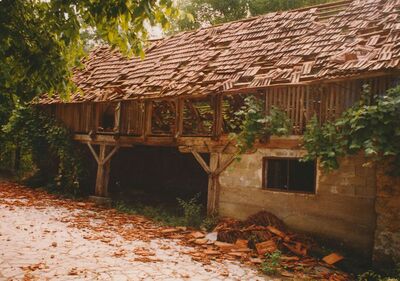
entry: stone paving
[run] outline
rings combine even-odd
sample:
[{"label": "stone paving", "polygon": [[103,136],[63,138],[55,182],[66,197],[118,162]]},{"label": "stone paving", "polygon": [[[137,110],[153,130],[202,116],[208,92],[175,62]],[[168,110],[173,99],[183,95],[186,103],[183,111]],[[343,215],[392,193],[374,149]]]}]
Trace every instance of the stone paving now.
[{"label": "stone paving", "polygon": [[[262,275],[254,268],[246,266],[234,261],[214,261],[207,265],[192,260],[187,251],[194,250],[186,246],[179,245],[176,240],[157,237],[150,239],[143,239],[127,240],[110,229],[104,229],[109,240],[88,239],[98,234],[92,228],[78,227],[67,223],[67,218],[84,216],[88,211],[45,203],[39,206],[32,206],[25,204],[26,198],[4,198],[10,195],[0,191],[0,280],[158,280],[273,280]],[[105,223],[98,219],[93,219],[92,223]]]}]

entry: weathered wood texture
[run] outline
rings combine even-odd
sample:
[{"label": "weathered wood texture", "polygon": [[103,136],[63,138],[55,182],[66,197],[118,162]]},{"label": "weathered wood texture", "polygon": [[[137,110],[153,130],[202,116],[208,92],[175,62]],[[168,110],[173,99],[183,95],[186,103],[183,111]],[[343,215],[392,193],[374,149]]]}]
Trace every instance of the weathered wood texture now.
[{"label": "weathered wood texture", "polygon": [[115,154],[119,147],[115,145],[113,148],[109,148],[106,144],[99,145],[99,152],[97,153],[90,142],[88,146],[94,157],[98,165],[97,171],[95,191],[95,195],[101,197],[108,197],[108,186],[110,171],[110,164],[112,156]]},{"label": "weathered wood texture", "polygon": [[150,140],[164,144],[177,145],[176,137],[210,137],[216,141],[221,135],[233,132],[235,114],[243,104],[245,96],[252,94],[264,100],[266,114],[274,107],[284,110],[292,122],[294,135],[301,135],[304,131],[307,123],[315,115],[321,123],[337,118],[348,108],[360,99],[363,89],[367,84],[371,91],[372,95],[385,93],[386,90],[395,85],[396,80],[392,76],[383,77],[332,83],[291,86],[272,87],[265,90],[246,94],[217,95],[194,99],[181,98],[177,99],[149,100],[144,101],[134,100],[115,102],[84,103],[62,104],[53,105],[53,110],[55,117],[62,121],[75,133],[115,134],[119,136],[136,137],[142,138],[145,144]]},{"label": "weathered wood texture", "polygon": [[219,193],[220,195],[219,178],[220,174],[234,161],[234,154],[224,161],[222,159],[222,153],[216,153],[214,152],[210,154],[210,161],[208,165],[201,155],[197,151],[192,151],[192,153],[195,158],[207,174],[209,178],[208,182],[207,215],[213,215],[218,211]]}]

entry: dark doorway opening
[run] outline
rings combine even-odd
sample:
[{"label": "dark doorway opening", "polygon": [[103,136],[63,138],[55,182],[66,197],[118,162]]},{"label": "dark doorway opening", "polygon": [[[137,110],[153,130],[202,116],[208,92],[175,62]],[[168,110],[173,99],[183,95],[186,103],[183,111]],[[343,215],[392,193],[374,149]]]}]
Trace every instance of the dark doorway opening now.
[{"label": "dark doorway opening", "polygon": [[[199,194],[199,202],[202,203],[205,209],[207,201],[208,176],[195,159],[191,153],[180,153],[176,147],[164,147],[136,146],[132,148],[121,148],[116,155],[112,158],[109,191],[112,198],[116,201],[121,200],[130,204],[136,203],[154,206],[162,206],[173,209],[178,207],[177,198],[187,200]],[[209,154],[203,156],[206,161],[209,161]]]}]

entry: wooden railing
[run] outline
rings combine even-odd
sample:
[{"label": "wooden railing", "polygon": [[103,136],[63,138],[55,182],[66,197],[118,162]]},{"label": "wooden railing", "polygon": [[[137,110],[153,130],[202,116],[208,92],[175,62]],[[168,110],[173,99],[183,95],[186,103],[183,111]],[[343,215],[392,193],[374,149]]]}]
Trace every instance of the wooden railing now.
[{"label": "wooden railing", "polygon": [[[115,134],[136,137],[163,137],[167,136],[175,138],[182,136],[217,138],[221,135],[234,131],[234,114],[244,104],[245,94],[234,94],[228,95],[218,94],[218,95],[195,99],[185,98],[177,98],[152,101],[134,100],[111,102],[64,104],[53,105],[51,111],[55,117],[63,122],[75,133],[87,134],[91,133],[100,134]],[[273,107],[277,107],[285,111],[292,122],[294,135],[299,135],[303,133],[308,122],[315,115],[321,123],[337,118],[348,108],[360,99],[364,85],[369,85],[372,94],[383,94],[397,82],[391,77],[385,77],[363,80],[351,80],[343,82],[294,86],[287,86],[273,87],[253,93],[265,101],[265,110],[267,114]]]}]

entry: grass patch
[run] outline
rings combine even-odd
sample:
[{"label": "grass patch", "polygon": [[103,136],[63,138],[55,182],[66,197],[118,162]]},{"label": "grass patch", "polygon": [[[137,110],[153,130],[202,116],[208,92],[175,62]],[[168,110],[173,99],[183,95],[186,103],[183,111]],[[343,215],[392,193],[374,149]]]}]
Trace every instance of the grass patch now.
[{"label": "grass patch", "polygon": [[150,205],[137,202],[129,204],[123,201],[116,201],[114,204],[114,208],[121,212],[126,213],[145,216],[162,225],[173,226],[185,226],[198,229],[201,228],[207,231],[213,230],[218,221],[218,217],[214,216],[206,217],[204,208],[200,202],[199,204],[199,193],[189,200],[184,200],[180,198],[177,198],[177,203],[173,205],[169,204],[164,204]]},{"label": "grass patch", "polygon": [[185,225],[184,216],[177,214],[177,211],[167,207],[168,206],[162,205],[156,206],[146,205],[142,203],[128,204],[123,201],[118,201],[114,203],[114,208],[121,212],[131,214],[137,215],[141,215],[151,219],[158,223],[163,225],[176,226],[181,226]]}]

